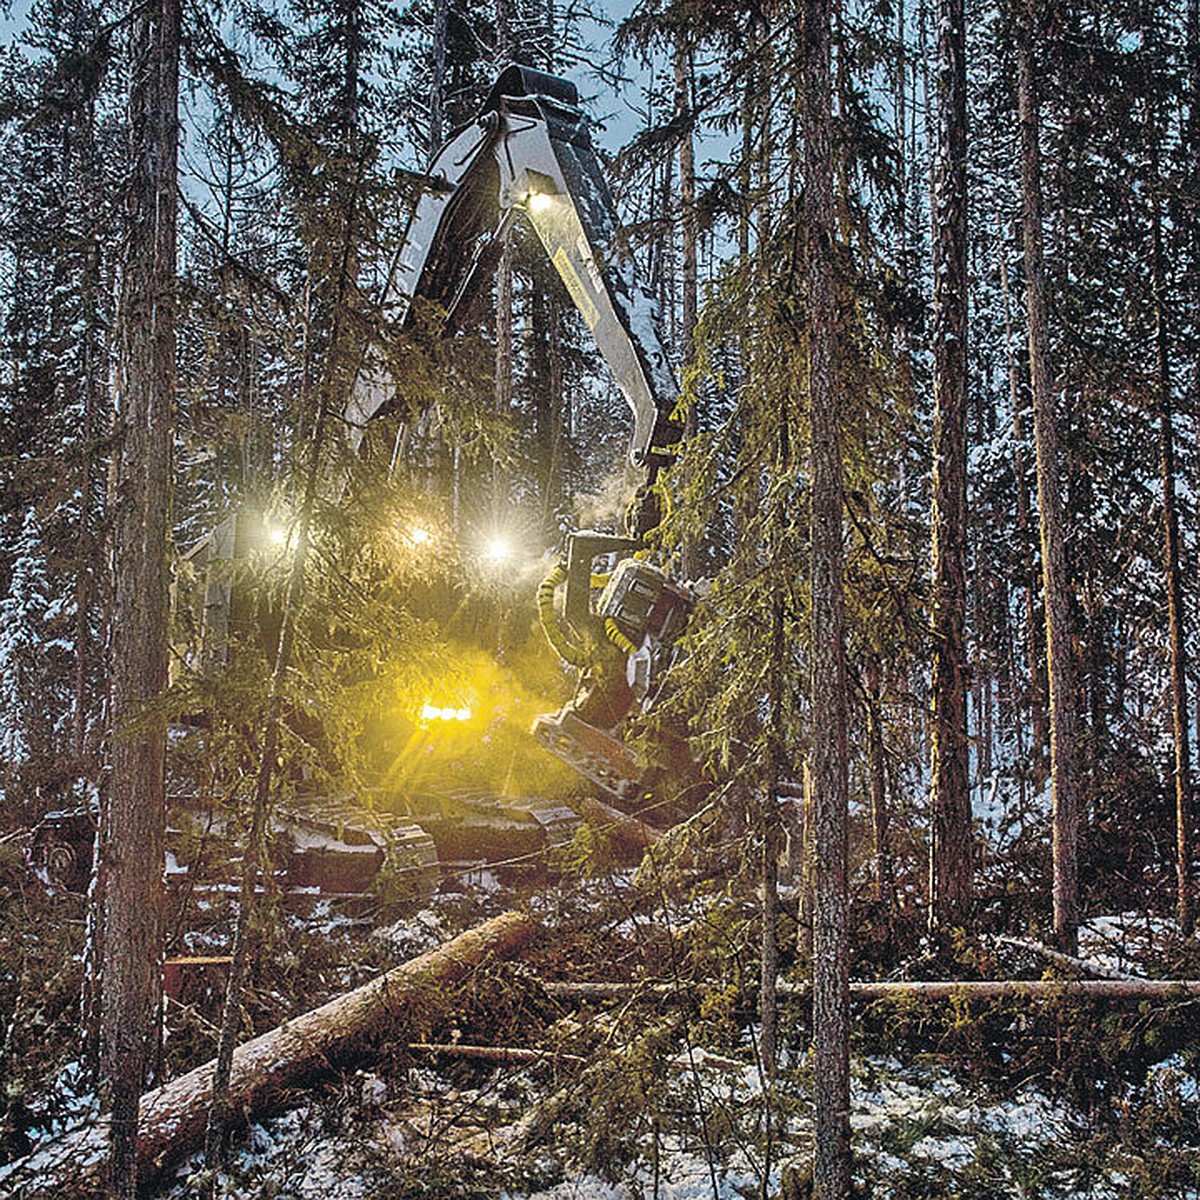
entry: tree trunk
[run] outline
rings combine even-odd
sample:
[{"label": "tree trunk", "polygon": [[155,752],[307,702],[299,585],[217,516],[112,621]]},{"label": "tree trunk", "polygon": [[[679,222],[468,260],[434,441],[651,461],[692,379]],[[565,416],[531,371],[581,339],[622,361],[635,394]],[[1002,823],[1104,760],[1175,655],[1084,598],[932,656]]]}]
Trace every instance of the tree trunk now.
[{"label": "tree trunk", "polygon": [[429,103],[430,111],[427,157],[431,163],[445,136],[445,89],[449,0],[434,0],[434,20],[431,51],[432,62]]},{"label": "tree trunk", "polygon": [[[682,250],[681,305],[681,332],[682,370],[685,380],[695,361],[695,333],[698,317],[698,237],[696,207],[696,178],[691,99],[693,56],[686,36],[681,34],[677,36],[674,59],[676,119],[684,122],[679,148],[681,246]],[[697,547],[689,536],[681,547],[681,574],[684,579],[694,578],[700,573],[697,558]],[[694,405],[688,407],[684,434],[686,440],[696,434],[696,413]]]},{"label": "tree trunk", "polygon": [[813,826],[812,761],[809,753],[802,764],[802,780],[800,800],[799,827],[799,890],[797,940],[796,949],[803,959],[811,961],[813,953],[813,921],[815,881],[815,860]]},{"label": "tree trunk", "polygon": [[815,1196],[820,1200],[846,1200],[850,1187],[849,974],[847,912],[848,815],[847,810],[847,712],[843,589],[841,420],[836,301],[834,289],[830,65],[831,0],[806,0],[802,35],[806,249],[809,290],[809,394],[811,414],[812,696],[812,773],[815,816],[816,884],[813,942],[815,1081]]},{"label": "tree trunk", "polygon": [[97,598],[97,579],[102,571],[101,537],[97,536],[98,510],[102,505],[97,467],[98,443],[104,423],[107,353],[105,326],[101,311],[103,284],[101,275],[102,247],[92,211],[93,191],[100,177],[95,131],[95,102],[89,99],[83,107],[77,138],[78,150],[67,158],[73,176],[64,183],[72,195],[81,246],[79,286],[83,326],[79,340],[79,400],[82,411],[83,454],[79,483],[79,523],[75,569],[75,661],[72,745],[76,776],[84,780],[94,778],[92,686],[99,650],[93,635],[92,624]]},{"label": "tree trunk", "polygon": [[890,915],[895,909],[894,879],[889,842],[889,816],[884,742],[882,720],[883,690],[879,658],[872,654],[866,664],[868,765],[870,778],[872,845],[876,899]]},{"label": "tree trunk", "polygon": [[[500,252],[496,268],[494,400],[495,409],[503,423],[510,419],[513,387],[513,243],[511,223],[506,223],[500,234]],[[495,17],[496,35],[495,66],[499,71],[513,59],[512,13],[509,0],[495,0]],[[496,534],[507,508],[508,477],[498,457],[493,466],[492,533]]]},{"label": "tree trunk", "polygon": [[1077,863],[1078,823],[1075,670],[1071,640],[1069,577],[1066,564],[1063,507],[1060,490],[1058,436],[1051,379],[1044,260],[1038,101],[1034,74],[1033,45],[1036,0],[1024,0],[1018,20],[1018,100],[1021,155],[1022,213],[1031,386],[1032,391],[1049,678],[1053,851],[1053,915],[1055,937],[1061,950],[1075,953],[1079,918]]},{"label": "tree trunk", "polygon": [[761,921],[760,990],[761,1057],[766,1088],[773,1088],[777,1071],[777,1014],[775,991],[779,967],[778,938],[779,895],[778,890],[778,865],[782,831],[778,801],[774,788],[774,779],[769,777],[760,797],[760,830],[762,845],[761,876],[762,898]]},{"label": "tree trunk", "polygon": [[[1195,930],[1192,871],[1193,820],[1191,791],[1187,675],[1179,521],[1175,482],[1176,470],[1173,423],[1173,406],[1166,320],[1166,292],[1161,204],[1157,190],[1159,183],[1157,144],[1152,155],[1150,188],[1152,192],[1152,288],[1155,329],[1156,404],[1159,418],[1159,451],[1163,510],[1164,570],[1169,635],[1176,832],[1177,917],[1182,936],[1190,938]],[[1154,123],[1153,104],[1148,100],[1148,120]]]},{"label": "tree trunk", "polygon": [[120,295],[119,344],[115,381],[119,447],[112,498],[115,539],[115,584],[112,647],[112,723],[111,775],[102,817],[98,901],[103,914],[100,1055],[103,1094],[112,1117],[110,1181],[114,1196],[132,1199],[137,1191],[136,1141],[139,1097],[157,1058],[165,817],[165,727],[154,707],[167,685],[167,568],[170,531],[172,418],[175,390],[176,187],[178,66],[180,14],[177,0],[155,0],[135,12],[129,32],[131,176],[127,190],[127,235]]},{"label": "tree trunk", "polygon": [[[525,915],[509,911],[461,934],[449,942],[312,1011],[288,1021],[240,1046],[232,1057],[231,1112],[243,1119],[283,1106],[292,1090],[369,1050],[372,1044],[406,1044],[422,1035],[432,1019],[447,1014],[448,988],[485,964],[489,956],[511,957],[533,937],[536,928]],[[209,1062],[141,1098],[141,1133],[135,1150],[146,1183],[203,1142],[215,1063]],[[55,1200],[67,1196],[80,1200],[97,1195],[103,1186],[98,1165],[108,1139],[103,1122],[65,1136],[26,1159],[3,1181],[20,1200]]]},{"label": "tree trunk", "polygon": [[[1190,200],[1187,209],[1189,227],[1187,293],[1192,320],[1193,350],[1191,398],[1196,440],[1200,443],[1200,314],[1200,0],[1187,0],[1185,20],[1185,49],[1187,69],[1187,87],[1188,117],[1185,129]],[[1200,745],[1200,680],[1198,680],[1194,707],[1197,718],[1197,744]]]},{"label": "tree trunk", "polygon": [[[779,801],[780,753],[785,737],[784,691],[785,667],[788,649],[784,633],[783,596],[777,593],[772,601],[770,637],[772,670],[769,676],[766,700],[768,714],[767,755],[760,798],[761,876],[762,890],[760,980],[761,1059],[767,1090],[772,1093],[777,1074],[777,1011],[775,988],[779,967],[778,926],[779,902],[779,858],[782,846],[783,829]],[[790,432],[786,412],[781,413],[779,430],[780,450],[777,472],[782,476],[790,464]],[[766,1107],[767,1125],[767,1156],[769,1161],[772,1145],[774,1098],[772,1094]],[[776,514],[776,522],[785,514]]]},{"label": "tree trunk", "polygon": [[529,331],[532,343],[529,349],[529,369],[533,409],[533,431],[532,464],[542,528],[549,540],[553,541],[558,531],[555,520],[556,505],[551,486],[551,469],[554,440],[554,418],[550,385],[550,316],[548,298],[553,285],[548,264],[539,261],[533,268],[528,300]]},{"label": "tree trunk", "polygon": [[1013,437],[1013,461],[1018,533],[1020,540],[1023,582],[1025,647],[1029,687],[1028,700],[1032,733],[1031,768],[1034,785],[1039,787],[1044,775],[1042,763],[1046,738],[1042,674],[1042,656],[1038,636],[1035,587],[1037,570],[1032,549],[1029,495],[1025,475],[1024,438],[1014,340],[1010,289],[1002,232],[998,227],[999,266],[1005,318],[1005,343]]},{"label": "tree trunk", "polygon": [[934,445],[932,540],[933,569],[932,618],[933,638],[931,760],[930,924],[943,929],[965,920],[971,895],[971,815],[968,774],[965,619],[967,353],[966,84],[963,0],[939,0],[936,105],[937,131],[933,178],[934,230]]}]

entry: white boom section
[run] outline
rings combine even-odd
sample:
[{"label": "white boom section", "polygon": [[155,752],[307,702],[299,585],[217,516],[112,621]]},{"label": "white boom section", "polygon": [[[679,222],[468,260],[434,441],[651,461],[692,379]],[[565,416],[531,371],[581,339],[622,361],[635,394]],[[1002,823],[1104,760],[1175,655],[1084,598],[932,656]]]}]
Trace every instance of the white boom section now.
[{"label": "white boom section", "polygon": [[[421,296],[445,308],[451,325],[498,233],[515,209],[525,212],[627,399],[635,418],[628,458],[638,468],[667,461],[665,450],[679,440],[680,430],[669,420],[678,391],[658,333],[656,304],[638,280],[632,258],[618,252],[616,208],[598,163],[573,84],[526,68],[510,67],[501,74],[481,115],[444,145],[429,170],[430,183],[420,196],[387,289],[384,312],[399,325],[407,319],[413,298]],[[358,446],[366,421],[394,400],[395,388],[379,355],[364,364],[345,415],[352,444]]]}]

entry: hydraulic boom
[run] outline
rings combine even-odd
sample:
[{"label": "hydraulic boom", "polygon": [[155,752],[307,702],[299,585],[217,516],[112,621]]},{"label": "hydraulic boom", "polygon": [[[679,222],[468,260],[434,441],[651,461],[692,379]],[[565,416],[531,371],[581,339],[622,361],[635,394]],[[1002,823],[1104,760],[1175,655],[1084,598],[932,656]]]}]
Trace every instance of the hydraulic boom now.
[{"label": "hydraulic boom", "polygon": [[[529,220],[633,411],[628,461],[643,474],[621,534],[585,530],[568,534],[565,557],[539,588],[539,609],[548,637],[563,658],[581,670],[576,699],[559,713],[536,718],[532,731],[539,742],[616,797],[635,804],[641,794],[643,771],[616,731],[635,703],[652,702],[695,597],[636,554],[661,517],[653,487],[660,470],[671,462],[683,428],[671,417],[679,394],[658,333],[656,304],[638,280],[632,259],[619,251],[617,215],[573,83],[519,65],[502,71],[479,115],[446,142],[432,163],[384,296],[385,313],[399,325],[409,318],[416,297],[434,303],[445,315],[445,333],[453,333],[481,276],[494,267],[503,230],[519,211]],[[396,390],[380,359],[367,357],[345,416],[352,444],[357,448],[369,419],[393,405]],[[597,557],[623,555],[601,589],[594,587],[593,565]],[[555,602],[560,586],[566,587],[561,616]]]}]

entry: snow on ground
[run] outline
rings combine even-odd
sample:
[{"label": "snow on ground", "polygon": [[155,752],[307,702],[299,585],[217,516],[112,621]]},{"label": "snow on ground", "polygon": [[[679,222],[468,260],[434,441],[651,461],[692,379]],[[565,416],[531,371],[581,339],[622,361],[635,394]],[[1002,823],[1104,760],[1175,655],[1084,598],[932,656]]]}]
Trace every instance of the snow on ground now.
[{"label": "snow on ground", "polygon": [[1094,916],[1081,926],[1079,932],[1079,944],[1080,956],[1107,969],[1135,975],[1143,975],[1142,964],[1154,954],[1155,949],[1177,934],[1177,927],[1173,919],[1141,913]]},{"label": "snow on ground", "polygon": [[[495,1174],[495,1191],[470,1191],[510,1200],[739,1200],[760,1193],[753,1137],[726,1145],[723,1160],[711,1166],[696,1143],[695,1131],[663,1133],[656,1168],[646,1146],[615,1182],[577,1169],[559,1143],[538,1152],[534,1183],[519,1186],[517,1164],[506,1158],[504,1131],[532,1099],[530,1075],[512,1068],[502,1069],[478,1089],[456,1089],[431,1069],[413,1068],[394,1079],[362,1071],[345,1082],[341,1095],[253,1125],[236,1150],[222,1200],[248,1200],[268,1193],[277,1200],[361,1200],[378,1195],[385,1182],[413,1181],[419,1190],[394,1192],[458,1200],[460,1194],[438,1174],[444,1166],[481,1152],[508,1168]],[[1001,1096],[937,1063],[873,1056],[855,1060],[852,1124],[857,1176],[866,1194],[878,1196],[1001,1196],[1015,1200],[1115,1200],[1130,1193],[1124,1162],[1084,1163],[1076,1152],[1089,1136],[1087,1118],[1030,1085]],[[784,1164],[803,1158],[811,1146],[811,1097],[784,1084],[794,1099],[780,1144]],[[756,1105],[753,1070],[731,1076],[726,1059],[713,1056],[721,1071],[702,1064],[715,1113],[720,1093]],[[1165,1098],[1196,1104],[1196,1081],[1181,1060],[1166,1060],[1152,1072]],[[193,1194],[198,1164],[194,1159],[163,1197],[180,1200]],[[780,1168],[772,1169],[771,1193],[779,1195]]]},{"label": "snow on ground", "polygon": [[1021,1089],[1013,1097],[1001,1098],[959,1080],[950,1071],[937,1066],[905,1064],[890,1058],[870,1058],[857,1064],[851,1122],[858,1154],[879,1178],[925,1176],[932,1182],[962,1172],[991,1157],[999,1177],[1005,1176],[1002,1148],[1009,1148],[1031,1159],[1051,1152],[1071,1135],[1075,1122],[1065,1108],[1032,1088]]},{"label": "snow on ground", "polygon": [[[660,1164],[657,1191],[652,1173],[643,1168],[627,1183],[611,1185],[592,1175],[582,1175],[565,1180],[549,1189],[532,1193],[502,1193],[502,1200],[638,1200],[649,1195],[655,1195],[661,1200],[714,1200],[712,1176],[706,1163],[690,1155],[667,1155]],[[755,1194],[757,1183],[755,1175],[745,1171],[718,1169],[716,1183],[718,1200],[742,1200],[745,1196]]]}]

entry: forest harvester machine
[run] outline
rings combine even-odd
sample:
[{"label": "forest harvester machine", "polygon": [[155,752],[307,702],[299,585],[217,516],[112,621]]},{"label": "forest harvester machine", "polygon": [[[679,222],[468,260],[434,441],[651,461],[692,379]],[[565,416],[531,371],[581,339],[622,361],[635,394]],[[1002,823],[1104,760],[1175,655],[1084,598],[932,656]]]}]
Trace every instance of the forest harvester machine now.
[{"label": "forest harvester machine", "polygon": [[[632,259],[620,250],[615,207],[573,83],[520,65],[503,70],[476,119],[452,135],[431,163],[385,294],[384,310],[398,328],[411,319],[415,301],[425,301],[440,314],[442,335],[453,334],[481,277],[495,264],[506,227],[520,213],[529,221],[634,413],[628,461],[640,476],[620,533],[581,529],[567,534],[563,556],[541,585],[537,597],[542,624],[555,651],[581,674],[574,699],[557,713],[536,717],[531,731],[540,744],[625,805],[636,805],[645,791],[644,772],[619,732],[633,710],[653,703],[695,601],[694,592],[648,561],[645,538],[662,520],[659,473],[672,462],[684,429],[674,416],[679,394],[661,341],[655,302],[638,280]],[[371,418],[396,407],[396,389],[379,352],[367,354],[345,415],[351,443],[357,447]],[[602,555],[618,559],[607,578],[592,573]],[[563,589],[561,613],[555,601]]]},{"label": "forest harvester machine", "polygon": [[[474,290],[497,259],[503,233],[519,212],[529,220],[633,412],[628,464],[640,475],[620,533],[587,529],[568,532],[560,559],[538,589],[539,615],[552,647],[580,673],[574,698],[563,709],[536,717],[531,732],[540,744],[630,810],[640,809],[648,790],[647,771],[621,737],[630,716],[654,703],[696,599],[693,591],[647,560],[646,537],[662,522],[660,472],[672,462],[684,432],[674,415],[679,394],[662,344],[655,302],[639,282],[632,259],[619,246],[617,213],[572,82],[516,65],[502,71],[476,119],[452,135],[430,166],[384,295],[384,311],[398,330],[411,321],[416,301],[438,314],[443,337],[459,329]],[[201,639],[197,658],[207,670],[225,667],[230,631],[239,620],[228,564],[246,554],[245,540],[261,534],[262,519],[230,517],[182,557],[194,582],[186,607]],[[303,813],[284,816],[289,878],[294,885],[354,892],[367,886],[384,861],[386,847],[375,829],[347,833],[353,822],[341,811],[332,826]],[[575,818],[549,800],[507,805],[503,818],[468,797],[432,832],[417,826],[402,827],[412,870],[425,879],[437,859],[462,853],[463,833],[485,827],[511,850],[514,837],[561,840]],[[29,836],[29,859],[48,882],[71,890],[86,887],[95,817],[85,809],[51,813]],[[367,352],[344,416],[351,445],[357,450],[370,420],[396,408],[399,397],[381,348]],[[695,775],[685,753],[664,747],[659,756]],[[606,577],[592,573],[600,558],[617,560]]]}]

